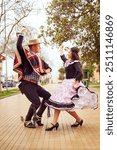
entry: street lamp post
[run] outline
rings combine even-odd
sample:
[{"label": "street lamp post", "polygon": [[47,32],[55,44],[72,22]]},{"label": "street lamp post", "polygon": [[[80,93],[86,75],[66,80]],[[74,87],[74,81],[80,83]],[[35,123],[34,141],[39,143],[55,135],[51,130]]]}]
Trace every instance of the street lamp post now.
[{"label": "street lamp post", "polygon": [[[6,48],[6,13],[5,0],[4,3],[4,20],[5,32],[5,38],[4,36],[5,43],[5,47],[3,48]],[[6,89],[8,92],[8,86],[7,81],[8,83],[7,78],[8,78],[7,67],[7,52],[6,55],[6,75],[5,79],[6,83]],[[5,49],[4,50],[5,52]]]}]

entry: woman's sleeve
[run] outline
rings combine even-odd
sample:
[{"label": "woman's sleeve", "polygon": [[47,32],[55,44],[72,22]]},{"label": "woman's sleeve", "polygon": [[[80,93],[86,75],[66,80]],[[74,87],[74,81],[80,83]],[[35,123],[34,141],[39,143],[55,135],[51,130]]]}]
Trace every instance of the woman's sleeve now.
[{"label": "woman's sleeve", "polygon": [[60,56],[64,63],[65,63],[67,59],[64,54]]},{"label": "woman's sleeve", "polygon": [[75,62],[74,65],[76,71],[75,76],[76,81],[80,81],[79,82],[82,80],[83,76],[83,72],[82,67],[80,62]]}]

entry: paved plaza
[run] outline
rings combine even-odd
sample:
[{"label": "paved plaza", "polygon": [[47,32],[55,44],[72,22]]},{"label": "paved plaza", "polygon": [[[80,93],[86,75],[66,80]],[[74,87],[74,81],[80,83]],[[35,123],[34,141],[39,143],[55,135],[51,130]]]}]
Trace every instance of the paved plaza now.
[{"label": "paved plaza", "polygon": [[[24,95],[18,94],[19,95],[11,96],[11,97],[0,100],[0,150],[99,150],[100,148],[100,107],[97,108],[99,109],[94,110],[88,109],[80,110],[76,110],[79,115],[83,118],[84,122],[82,127],[72,128],[70,126],[75,120],[68,113],[64,111],[61,112],[60,116],[58,121],[60,126],[59,127],[57,131],[53,131],[49,132],[45,131],[45,128],[50,125],[52,121],[52,117],[48,118],[47,117],[47,111],[45,111],[43,116],[42,121],[45,125],[42,127],[38,127],[35,129],[29,129],[24,127],[23,124],[20,119],[20,116],[25,116],[27,112],[28,108],[30,104],[29,102]],[[51,92],[52,92],[57,88],[57,84],[50,84],[52,85],[47,85],[46,88]],[[95,89],[91,89],[96,92],[99,98],[99,89],[93,88]],[[53,110],[51,110],[51,115],[53,115]]]}]

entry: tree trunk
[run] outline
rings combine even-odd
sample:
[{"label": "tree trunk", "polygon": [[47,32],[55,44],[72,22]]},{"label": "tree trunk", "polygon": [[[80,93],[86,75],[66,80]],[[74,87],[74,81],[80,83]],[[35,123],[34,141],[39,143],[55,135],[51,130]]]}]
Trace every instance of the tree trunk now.
[{"label": "tree trunk", "polygon": [[0,59],[0,94],[2,92],[1,79],[2,67],[2,61]]}]

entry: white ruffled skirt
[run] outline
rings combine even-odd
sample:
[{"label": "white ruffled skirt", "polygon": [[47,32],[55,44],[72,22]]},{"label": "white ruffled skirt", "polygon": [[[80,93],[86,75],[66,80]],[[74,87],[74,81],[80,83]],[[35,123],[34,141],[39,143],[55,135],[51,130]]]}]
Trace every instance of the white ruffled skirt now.
[{"label": "white ruffled skirt", "polygon": [[[75,108],[81,109],[85,108],[89,108],[96,109],[97,107],[98,99],[97,101],[97,95],[93,92],[89,91],[90,90],[86,88],[82,82],[79,83],[79,87],[77,91],[73,86],[74,84],[74,79],[66,79],[64,80],[63,80],[62,84],[59,86],[57,90],[53,92],[50,98],[46,103],[46,105],[52,108],[62,110],[71,110]],[[96,95],[96,96],[89,96],[93,94]],[[76,95],[79,94],[79,96],[77,97],[74,96]],[[96,100],[92,100],[92,98],[94,99]],[[80,91],[79,93],[77,92]]]}]

